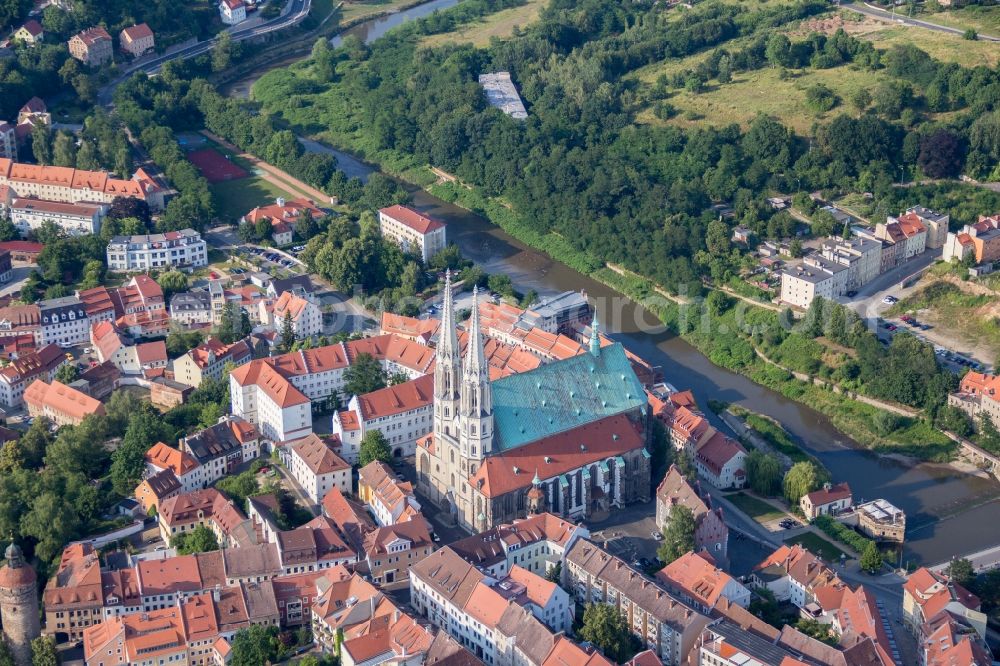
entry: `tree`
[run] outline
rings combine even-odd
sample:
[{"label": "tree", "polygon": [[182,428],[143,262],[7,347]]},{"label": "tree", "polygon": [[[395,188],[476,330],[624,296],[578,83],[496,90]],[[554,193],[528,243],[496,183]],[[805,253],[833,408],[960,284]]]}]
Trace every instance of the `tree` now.
[{"label": "tree", "polygon": [[181,356],[193,348],[199,345],[203,340],[203,334],[199,331],[195,330],[191,331],[176,330],[169,333],[166,340],[166,345],[168,357],[172,359]]},{"label": "tree", "polygon": [[41,636],[32,640],[31,644],[32,656],[32,666],[57,666],[59,662],[58,659],[55,640],[52,636]]},{"label": "tree", "polygon": [[592,643],[602,651],[605,656],[617,663],[624,663],[631,659],[641,648],[641,643],[631,632],[625,617],[615,606],[601,603],[593,603],[586,606],[583,617],[583,625],[580,630],[579,635],[583,640]]},{"label": "tree", "polygon": [[122,220],[128,218],[135,218],[141,221],[146,228],[151,224],[151,213],[148,205],[145,201],[132,197],[117,197],[113,200],[107,215],[107,219]]},{"label": "tree", "polygon": [[180,542],[177,546],[179,555],[187,555],[218,550],[219,546],[215,533],[207,526],[199,524],[191,532],[177,536],[174,540]]},{"label": "tree", "polygon": [[101,165],[99,161],[96,147],[92,141],[83,140],[78,149],[76,163],[77,168],[91,171],[100,169]]},{"label": "tree", "polygon": [[48,165],[52,163],[53,151],[51,130],[48,124],[44,123],[39,123],[33,126],[31,135],[32,139],[32,151],[37,162],[42,165]]},{"label": "tree", "polygon": [[19,233],[16,227],[13,223],[8,213],[0,214],[0,241],[7,241],[14,240],[19,238]]},{"label": "tree", "polygon": [[947,568],[947,573],[951,578],[955,582],[967,589],[975,583],[976,575],[972,564],[967,558],[959,558],[951,560]]},{"label": "tree", "polygon": [[273,663],[277,659],[279,652],[278,628],[273,626],[269,627],[255,625],[238,631],[233,638],[231,650],[231,666],[259,666],[263,664]]},{"label": "tree", "polygon": [[678,504],[671,508],[667,525],[663,529],[663,540],[657,551],[658,558],[668,564],[686,553],[694,550],[695,546],[694,536],[696,525],[692,510],[686,506]]},{"label": "tree", "polygon": [[312,50],[312,61],[316,77],[322,82],[332,82],[336,75],[336,56],[327,39],[321,36],[316,42]]},{"label": "tree", "polygon": [[780,32],[773,32],[767,41],[765,49],[765,57],[772,67],[785,67],[789,65],[791,60],[791,43],[788,37],[784,34]]},{"label": "tree", "polygon": [[75,381],[80,375],[78,366],[72,363],[65,363],[59,367],[55,375],[55,379],[67,385]]},{"label": "tree", "polygon": [[785,497],[792,506],[797,506],[801,497],[806,494],[820,488],[828,479],[828,473],[811,461],[802,461],[793,465],[785,475],[783,482],[783,489]]},{"label": "tree", "polygon": [[921,138],[917,163],[927,176],[934,178],[947,178],[956,176],[960,172],[964,159],[960,138],[953,133],[943,128]]},{"label": "tree", "polygon": [[872,101],[871,95],[867,88],[860,88],[852,93],[850,99],[852,106],[860,113],[867,109]]},{"label": "tree", "polygon": [[52,151],[52,163],[57,166],[74,167],[76,160],[76,150],[74,138],[71,133],[61,130],[56,133]]},{"label": "tree", "polygon": [[861,569],[871,574],[874,574],[881,570],[883,563],[883,559],[881,554],[878,549],[877,544],[873,541],[869,541],[861,555],[860,562]]},{"label": "tree", "polygon": [[188,278],[183,272],[175,270],[171,270],[160,275],[157,282],[164,292],[164,300],[168,302],[172,294],[186,290],[188,285]]},{"label": "tree", "polygon": [[111,479],[115,491],[124,496],[130,496],[142,477],[145,467],[145,454],[155,442],[171,439],[168,426],[152,413],[150,407],[144,406],[131,416],[122,442],[112,454]]},{"label": "tree", "polygon": [[286,353],[291,350],[292,346],[296,342],[296,337],[292,318],[290,312],[286,311],[283,320],[281,330],[281,336],[279,344],[279,348],[282,352]]},{"label": "tree", "polygon": [[[253,329],[249,319],[249,315],[236,303],[228,303],[224,305],[220,325],[218,331],[218,337],[225,344],[231,344],[248,336]],[[285,351],[290,350],[290,344],[286,350],[283,339],[280,347]],[[286,322],[290,316],[286,313]]]},{"label": "tree", "polygon": [[360,444],[359,459],[359,465],[363,467],[373,461],[378,460],[388,464],[392,463],[392,451],[387,440],[380,430],[369,430],[364,436]]},{"label": "tree", "polygon": [[967,437],[973,434],[973,424],[968,414],[964,411],[951,405],[945,405],[938,410],[935,419],[935,424],[939,429],[951,432],[963,437]]},{"label": "tree", "polygon": [[775,455],[754,450],[748,454],[746,464],[747,474],[750,486],[757,494],[765,496],[773,496],[781,492],[782,472],[780,461]]},{"label": "tree", "polygon": [[8,645],[5,641],[0,640],[0,666],[16,666],[12,654]]},{"label": "tree", "polygon": [[379,362],[369,354],[363,352],[358,354],[354,361],[344,373],[344,390],[349,395],[363,395],[385,387],[387,383],[386,373]]},{"label": "tree", "polygon": [[230,35],[228,32],[223,31],[217,37],[216,44],[212,47],[211,56],[211,66],[213,72],[219,72],[225,70],[231,65],[234,54],[234,44]]}]

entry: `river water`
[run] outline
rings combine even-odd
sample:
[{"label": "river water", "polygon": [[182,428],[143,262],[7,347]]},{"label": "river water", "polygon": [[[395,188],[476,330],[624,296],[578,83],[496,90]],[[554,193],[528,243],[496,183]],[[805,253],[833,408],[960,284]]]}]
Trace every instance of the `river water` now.
[{"label": "river water", "polygon": [[[715,426],[725,427],[707,408],[708,399],[730,402],[777,419],[807,451],[816,456],[829,469],[835,481],[849,481],[856,501],[883,497],[907,513],[908,529],[904,560],[932,564],[998,544],[996,521],[1000,520],[1000,483],[962,473],[947,465],[923,464],[909,465],[862,450],[819,412],[714,364],[683,339],[656,328],[656,319],[645,310],[610,288],[522,244],[484,218],[411,187],[414,208],[448,223],[448,241],[457,243],[463,253],[487,271],[508,274],[518,290],[532,289],[543,295],[569,290],[584,290],[593,301],[610,336],[660,369],[665,379],[679,389],[690,389]],[[434,0],[428,3],[354,26],[342,35],[356,35],[368,44],[399,24],[457,4],[458,0]],[[308,150],[332,153],[348,176],[364,178],[374,169],[357,158],[314,141],[301,140]],[[264,71],[256,71],[226,88],[229,95],[245,97]],[[340,35],[331,41],[335,46],[343,40]],[[288,66],[287,60],[269,68]]]}]

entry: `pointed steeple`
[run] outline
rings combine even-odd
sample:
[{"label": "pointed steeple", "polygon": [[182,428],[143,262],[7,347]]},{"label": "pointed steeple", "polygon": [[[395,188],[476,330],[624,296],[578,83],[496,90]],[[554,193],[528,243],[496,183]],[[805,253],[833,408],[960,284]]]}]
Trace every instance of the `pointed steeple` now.
[{"label": "pointed steeple", "polygon": [[457,355],[458,344],[453,309],[453,297],[449,268],[446,272],[442,301],[442,312],[439,338],[437,348],[439,357]]},{"label": "pointed steeple", "polygon": [[536,466],[535,474],[532,481],[532,486],[536,487],[540,486],[541,482],[541,481],[538,474],[537,468]]},{"label": "pointed steeple", "polygon": [[466,354],[463,365],[466,380],[477,378],[484,374],[486,367],[484,349],[480,326],[480,321],[478,301],[478,287],[473,288],[473,298]]},{"label": "pointed steeple", "polygon": [[591,354],[596,357],[600,355],[601,344],[600,339],[600,325],[596,308],[595,310],[591,325],[591,333],[589,343],[589,349]]}]

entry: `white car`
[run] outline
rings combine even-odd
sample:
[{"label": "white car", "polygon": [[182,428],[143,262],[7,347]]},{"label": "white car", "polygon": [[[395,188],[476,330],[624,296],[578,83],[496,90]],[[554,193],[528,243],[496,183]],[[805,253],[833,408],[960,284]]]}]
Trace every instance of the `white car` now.
[{"label": "white car", "polygon": [[897,302],[899,300],[895,297],[890,295],[886,295],[881,301],[885,304],[891,305]]}]

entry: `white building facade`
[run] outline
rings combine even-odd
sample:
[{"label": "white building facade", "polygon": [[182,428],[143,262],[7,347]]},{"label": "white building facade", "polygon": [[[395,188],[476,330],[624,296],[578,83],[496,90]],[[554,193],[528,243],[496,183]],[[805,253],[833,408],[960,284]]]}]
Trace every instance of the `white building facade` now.
[{"label": "white building facade", "polygon": [[207,245],[199,233],[191,229],[164,233],[130,236],[118,236],[113,238],[107,247],[107,263],[109,270],[120,272],[142,272],[152,270],[164,270],[173,268],[192,269],[207,265]]}]

